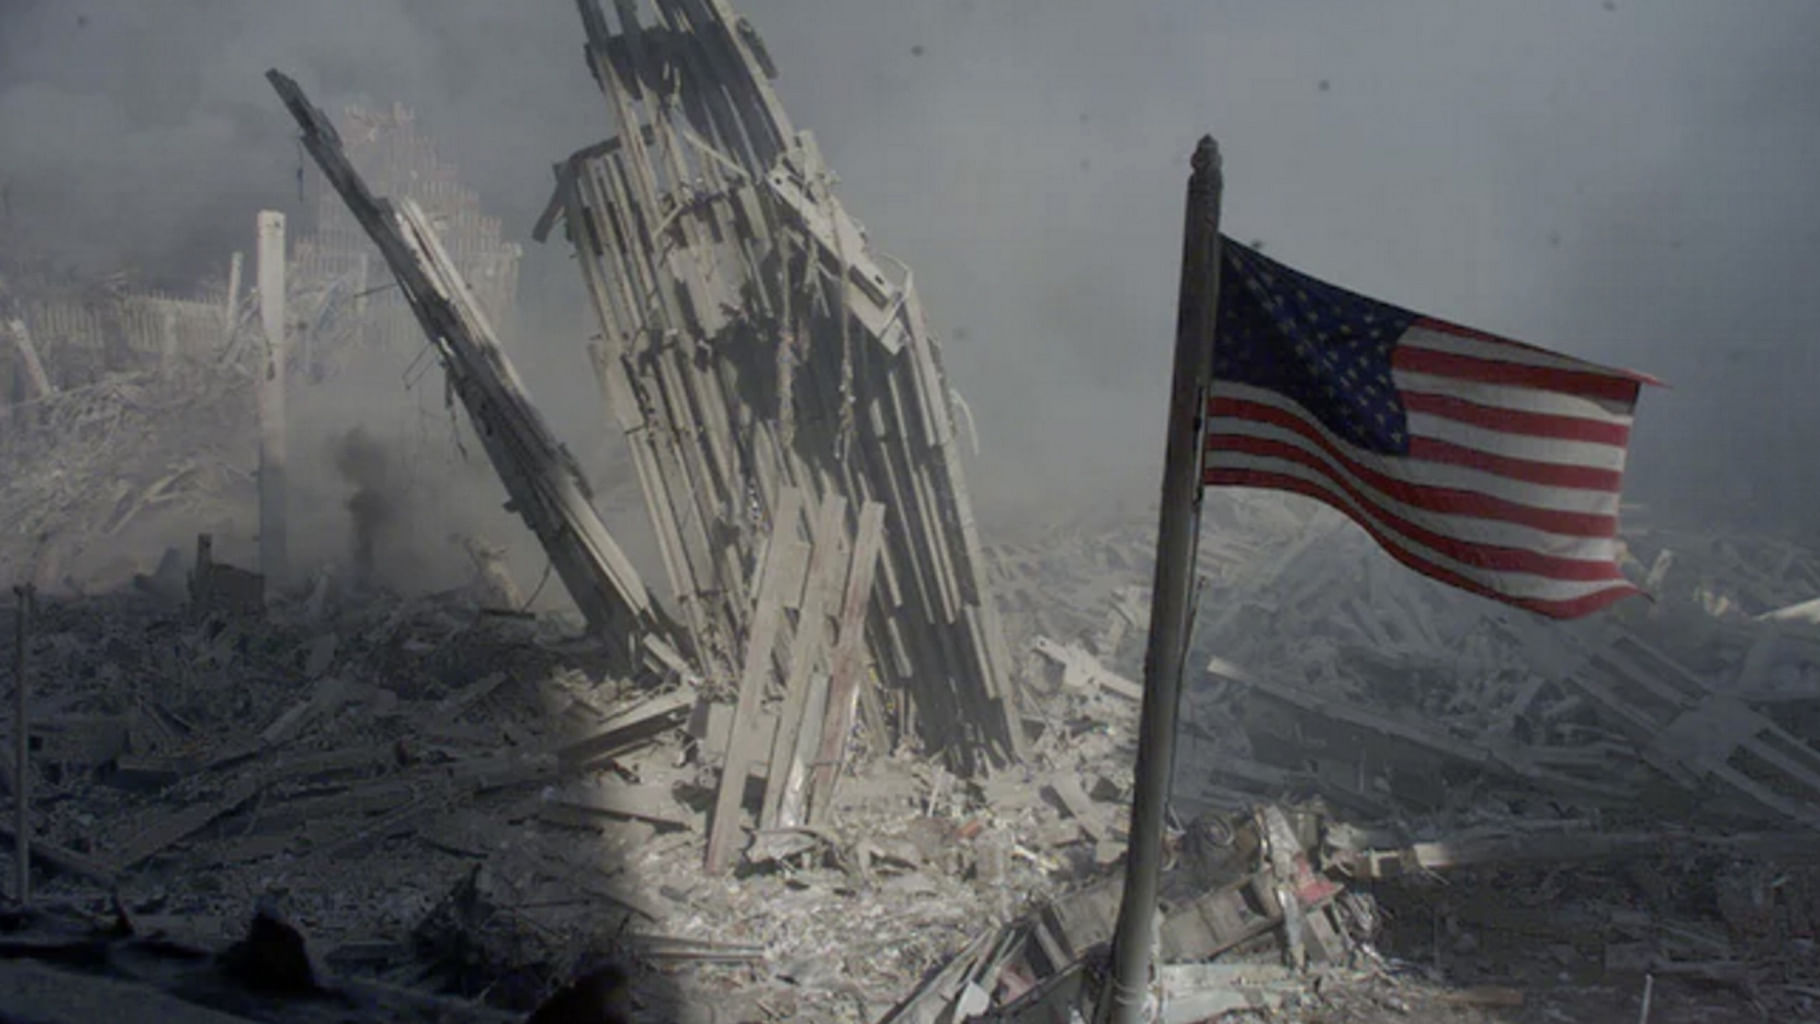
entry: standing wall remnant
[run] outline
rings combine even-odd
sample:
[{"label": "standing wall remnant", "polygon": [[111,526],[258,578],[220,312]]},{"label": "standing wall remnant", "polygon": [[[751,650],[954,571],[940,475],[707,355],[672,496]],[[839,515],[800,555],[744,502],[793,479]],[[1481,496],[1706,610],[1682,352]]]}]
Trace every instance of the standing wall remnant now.
[{"label": "standing wall remnant", "polygon": [[[913,736],[963,770],[1021,759],[1024,743],[1002,627],[985,584],[981,548],[956,446],[947,384],[908,269],[884,264],[830,190],[832,179],[809,133],[794,130],[769,83],[771,62],[754,29],[719,0],[615,0],[613,24],[596,0],[579,0],[591,68],[613,114],[618,134],[557,165],[557,193],[535,234],[541,240],[562,218],[603,331],[593,352],[605,396],[631,447],[679,614],[710,678],[737,679],[752,626],[754,580],[784,492],[796,488],[817,508],[828,494],[845,499],[844,532],[851,538],[867,502],[885,507],[883,550],[865,619],[870,666],[854,688],[855,711],[831,707],[824,727],[842,744],[853,713],[880,750]],[[772,675],[774,693],[789,670]]]},{"label": "standing wall remnant", "polygon": [[428,214],[409,198],[396,203],[374,194],[351,163],[337,131],[291,79],[274,70],[266,75],[302,129],[302,142],[395,276],[399,291],[442,360],[452,394],[462,402],[516,512],[538,538],[556,571],[595,633],[628,670],[641,664],[663,674],[681,663],[664,636],[670,630],[634,568],[600,520],[578,467],[529,399],[468,282],[461,275]]},{"label": "standing wall remnant", "polygon": [[[501,332],[510,334],[522,247],[503,238],[501,219],[482,213],[478,195],[459,180],[456,167],[440,157],[431,139],[418,130],[415,112],[398,103],[382,110],[352,104],[345,107],[338,127],[349,161],[376,194],[411,200],[424,210],[485,317]],[[318,292],[299,312],[343,304],[354,313],[365,343],[391,351],[409,351],[421,345],[421,330],[409,306],[391,284],[378,251],[332,187],[313,172],[314,232],[296,242],[295,293]]]}]

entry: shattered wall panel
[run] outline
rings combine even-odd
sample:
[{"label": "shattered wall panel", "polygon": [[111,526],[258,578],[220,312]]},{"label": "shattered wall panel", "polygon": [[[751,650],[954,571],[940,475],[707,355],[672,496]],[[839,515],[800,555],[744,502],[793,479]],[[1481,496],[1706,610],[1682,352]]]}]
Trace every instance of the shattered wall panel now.
[{"label": "shattered wall panel", "polygon": [[[112,374],[171,369],[176,363],[206,361],[220,355],[224,342],[224,310],[219,296],[184,298],[165,293],[98,287],[79,290],[35,288],[14,296],[8,312],[0,313],[0,381],[8,385],[0,393],[0,402],[11,404],[38,397],[25,385],[22,347],[11,332],[20,325],[51,386],[59,390],[93,384]],[[8,287],[0,280],[0,292]]]},{"label": "shattered wall panel", "polygon": [[[390,109],[375,110],[356,105],[346,106],[338,128],[351,162],[376,193],[411,200],[424,210],[490,323],[509,333],[509,317],[515,301],[522,247],[502,239],[501,219],[482,213],[477,194],[458,180],[456,167],[440,158],[431,139],[418,131],[414,112],[396,102]],[[293,258],[294,292],[300,287],[318,292],[315,303],[298,307],[305,310],[345,303],[359,315],[365,343],[386,347],[398,344],[411,348],[421,343],[420,329],[409,307],[396,292],[377,251],[336,194],[312,168],[310,179],[316,211],[314,234],[298,240]]]},{"label": "shattered wall panel", "polygon": [[630,660],[651,642],[646,636],[660,625],[639,575],[599,520],[581,473],[526,394],[468,283],[463,278],[428,215],[408,199],[395,204],[374,194],[352,165],[337,131],[291,80],[275,70],[267,75],[303,129],[302,141],[365,232],[377,246],[426,337],[440,354],[452,393],[462,401],[516,511],[542,543],[555,569],[591,626],[615,653]]},{"label": "shattered wall panel", "polygon": [[981,550],[953,437],[949,391],[907,269],[880,266],[859,226],[830,194],[831,179],[809,134],[794,130],[766,80],[773,73],[755,31],[719,0],[661,0],[649,6],[616,2],[614,24],[596,2],[582,2],[590,65],[615,117],[617,135],[558,166],[558,196],[538,235],[563,215],[603,331],[595,356],[608,403],[629,439],[679,611],[710,674],[730,679],[745,642],[751,578],[780,493],[786,487],[843,495],[850,511],[873,499],[887,508],[886,546],[869,619],[871,661],[883,688],[861,687],[861,720],[888,741],[912,735],[964,765],[1020,757],[1022,740],[998,613],[984,592]]}]

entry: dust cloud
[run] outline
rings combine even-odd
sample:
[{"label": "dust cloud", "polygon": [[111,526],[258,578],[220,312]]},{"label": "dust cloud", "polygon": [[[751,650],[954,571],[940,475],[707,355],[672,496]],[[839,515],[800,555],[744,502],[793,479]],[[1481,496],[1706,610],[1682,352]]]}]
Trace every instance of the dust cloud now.
[{"label": "dust cloud", "polygon": [[[1820,212],[1808,180],[1820,154],[1820,7],[1778,4],[1548,2],[1492,9],[1421,0],[1389,6],[1166,0],[1137,7],[1028,0],[914,0],[886,5],[749,0],[743,4],[782,72],[777,86],[798,127],[812,129],[877,248],[910,264],[981,436],[971,480],[989,534],[1115,497],[1152,497],[1158,477],[1187,153],[1203,130],[1216,134],[1226,155],[1225,229],[1305,271],[1422,311],[1666,378],[1674,388],[1645,394],[1636,432],[1629,494],[1659,514],[1804,531],[1820,465],[1800,455],[1820,424],[1811,336],[1820,301],[1804,276],[1820,259]],[[321,106],[402,101],[528,252],[508,348],[555,427],[607,491],[624,484],[622,463],[583,352],[593,324],[563,244],[530,245],[528,230],[548,196],[552,162],[606,134],[611,122],[583,64],[574,6],[462,0],[167,0],[7,0],[0,20],[0,239],[97,273],[130,266],[149,282],[184,288],[250,244],[253,212],[269,206],[306,225],[293,125],[259,76],[273,65],[295,75]],[[422,464],[432,446],[453,468],[455,502],[487,506],[476,528],[504,531],[483,458],[457,459],[432,397],[405,392],[400,364],[344,384],[352,421],[320,411],[325,439],[357,422]],[[331,469],[320,476],[325,507],[340,510],[349,497]],[[607,513],[615,532],[642,529],[635,500]],[[379,408],[409,421],[402,436],[374,423]]]}]

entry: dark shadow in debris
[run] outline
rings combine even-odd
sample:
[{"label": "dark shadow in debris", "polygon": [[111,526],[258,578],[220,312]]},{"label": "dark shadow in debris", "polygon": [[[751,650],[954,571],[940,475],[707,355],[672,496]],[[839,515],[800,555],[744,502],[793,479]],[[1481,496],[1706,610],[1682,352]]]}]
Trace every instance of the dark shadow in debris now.
[{"label": "dark shadow in debris", "polygon": [[[696,856],[699,813],[678,802],[655,769],[677,763],[686,713],[675,698],[602,676],[604,656],[563,623],[485,614],[481,597],[463,590],[421,598],[319,587],[281,596],[267,610],[193,610],[183,590],[149,584],[91,597],[40,597],[27,636],[36,908],[0,916],[0,995],[59,989],[31,981],[45,970],[96,980],[93,998],[170,998],[247,1019],[293,1022],[427,1020],[606,1022],[620,1019],[689,1020],[677,989],[660,969],[671,899],[631,872],[629,861],[652,842],[670,841],[679,856]],[[12,686],[0,682],[5,810],[0,828],[0,875],[12,890]],[[12,666],[14,608],[0,603],[0,665]],[[575,1005],[605,1002],[599,1016],[576,1015]],[[530,1014],[561,991],[568,995],[540,1017]],[[63,1020],[51,1006],[31,1020]],[[614,1001],[636,1017],[610,1016]]]},{"label": "dark shadow in debris", "polygon": [[[1713,891],[1701,876],[1718,865],[1663,863],[1551,865],[1455,871],[1439,876],[1376,884],[1372,892],[1382,910],[1381,950],[1401,974],[1426,981],[1424,1000],[1461,1009],[1461,1020],[1596,1022],[1639,1019],[1645,988],[1651,989],[1650,1022],[1758,1022],[1765,1019],[1756,978],[1720,921],[1712,919]],[[1655,874],[1668,869],[1677,876],[1671,883]],[[1467,1007],[1477,1008],[1480,1017],[1465,1017]]]}]

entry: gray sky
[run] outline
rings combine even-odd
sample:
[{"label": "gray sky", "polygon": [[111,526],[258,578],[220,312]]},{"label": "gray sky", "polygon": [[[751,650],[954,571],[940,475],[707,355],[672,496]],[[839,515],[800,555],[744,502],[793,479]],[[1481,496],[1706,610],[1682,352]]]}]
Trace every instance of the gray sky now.
[{"label": "gray sky", "polygon": [[[1820,5],[1788,2],[1301,2],[1178,0],[1123,5],[1063,0],[750,0],[739,5],[767,39],[793,120],[816,135],[877,247],[910,263],[984,437],[975,490],[988,510],[1125,486],[1147,498],[1156,488],[1187,157],[1198,134],[1213,131],[1226,151],[1226,230],[1317,276],[1433,314],[1667,378],[1674,390],[1645,394],[1632,464],[1632,494],[1659,504],[1799,523],[1820,471],[1802,444],[1820,425],[1811,401],[1820,293],[1804,276],[1820,265],[1820,203],[1811,196],[1820,146]],[[603,135],[609,121],[581,61],[579,21],[567,0],[0,0],[0,178],[11,184],[0,235],[96,267],[125,261],[179,285],[247,244],[258,205],[296,210],[294,127],[259,75],[278,65],[333,111],[346,99],[403,100],[521,238],[547,196],[552,162]],[[531,246],[523,293],[534,314],[512,347],[569,438],[606,424],[579,352],[588,317],[563,248]]]}]

